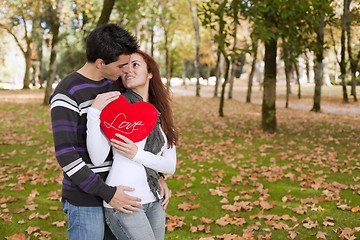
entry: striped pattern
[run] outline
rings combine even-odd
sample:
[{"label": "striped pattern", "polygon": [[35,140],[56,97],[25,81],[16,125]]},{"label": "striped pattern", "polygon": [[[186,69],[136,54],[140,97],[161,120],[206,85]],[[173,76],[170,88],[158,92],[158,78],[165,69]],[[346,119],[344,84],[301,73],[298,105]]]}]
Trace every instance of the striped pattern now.
[{"label": "striped pattern", "polygon": [[[92,81],[75,72],[73,72],[63,79],[54,91],[50,99],[50,104],[53,133],[56,157],[64,172],[63,189],[63,197],[70,202],[75,202],[79,205],[83,204],[84,206],[101,205],[101,201],[99,201],[98,197],[105,199],[104,189],[111,188],[104,183],[103,178],[106,177],[112,163],[112,154],[109,155],[104,164],[97,166],[92,165],[86,149],[86,130],[87,112],[97,94],[112,91],[119,90],[115,82],[110,80]],[[83,196],[87,194],[86,198],[79,199],[79,195]]]}]

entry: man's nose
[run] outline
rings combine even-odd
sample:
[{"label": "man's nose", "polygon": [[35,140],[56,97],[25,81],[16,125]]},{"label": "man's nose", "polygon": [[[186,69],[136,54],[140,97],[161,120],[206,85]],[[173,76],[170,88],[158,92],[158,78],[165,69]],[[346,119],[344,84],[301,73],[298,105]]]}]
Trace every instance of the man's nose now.
[{"label": "man's nose", "polygon": [[126,65],[122,67],[122,71],[125,73],[129,73],[130,72],[130,68],[128,63],[127,65]]}]

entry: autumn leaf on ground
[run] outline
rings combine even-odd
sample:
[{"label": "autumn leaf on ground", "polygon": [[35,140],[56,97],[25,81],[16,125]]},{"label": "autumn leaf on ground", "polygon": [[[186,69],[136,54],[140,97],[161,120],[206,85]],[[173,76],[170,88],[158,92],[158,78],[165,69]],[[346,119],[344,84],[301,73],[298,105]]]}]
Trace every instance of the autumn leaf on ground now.
[{"label": "autumn leaf on ground", "polygon": [[234,234],[224,234],[222,235],[217,235],[216,238],[227,240],[245,240],[244,238]]},{"label": "autumn leaf on ground", "polygon": [[40,228],[39,227],[35,227],[29,226],[26,230],[26,231],[28,234],[32,234],[34,232],[40,231]]},{"label": "autumn leaf on ground", "polygon": [[316,238],[321,239],[326,239],[326,235],[328,235],[324,232],[318,231],[316,234]]},{"label": "autumn leaf on ground", "polygon": [[24,205],[25,209],[32,211],[36,210],[36,209],[38,206],[38,204],[34,204],[30,205]]},{"label": "autumn leaf on ground", "polygon": [[199,208],[200,207],[200,203],[193,205],[190,203],[182,202],[184,203],[178,204],[178,209],[180,209],[184,211],[187,211]]},{"label": "autumn leaf on ground", "polygon": [[205,225],[200,225],[196,226],[191,226],[190,228],[190,232],[201,232],[210,233],[210,226],[206,226],[205,228]]},{"label": "autumn leaf on ground", "polygon": [[278,229],[279,230],[284,229],[285,230],[289,229],[289,226],[288,225],[283,223],[284,222],[280,222],[278,223],[274,225],[273,224],[273,229]]},{"label": "autumn leaf on ground", "polygon": [[8,237],[5,238],[8,240],[30,240],[30,237],[26,238],[25,234],[20,232],[18,233]]},{"label": "autumn leaf on ground", "polygon": [[55,225],[57,227],[64,227],[66,225],[66,221],[55,221],[57,222],[53,222],[52,225]]},{"label": "autumn leaf on ground", "polygon": [[10,214],[5,214],[7,215],[0,213],[0,219],[2,219],[6,222],[11,222],[12,220],[12,215]]},{"label": "autumn leaf on ground", "polygon": [[359,212],[360,211],[360,207],[358,206],[353,208],[350,210],[353,212]]},{"label": "autumn leaf on ground", "polygon": [[58,211],[59,209],[59,207],[57,206],[52,206],[48,209],[54,211]]},{"label": "autumn leaf on ground", "polygon": [[175,230],[177,228],[182,228],[182,227],[187,224],[184,221],[185,217],[182,217],[172,216],[168,214],[166,214],[166,218],[168,219],[166,222],[166,226],[167,230],[171,232]]},{"label": "autumn leaf on ground", "polygon": [[315,224],[309,217],[307,218],[302,222],[304,222],[303,226],[308,229],[310,229],[314,228],[318,226],[318,222],[316,220]]},{"label": "autumn leaf on ground", "polygon": [[231,219],[227,213],[225,216],[221,217],[221,218],[216,220],[216,224],[220,225],[221,226],[225,226],[231,223],[232,221],[232,217]]},{"label": "autumn leaf on ground", "polygon": [[257,218],[259,218],[260,219],[264,217],[263,212],[264,214],[264,209],[262,209],[258,214],[250,216],[249,219],[251,220]]},{"label": "autumn leaf on ground", "polygon": [[291,239],[295,239],[299,233],[298,231],[289,231],[288,234],[289,232],[289,236],[287,236]]},{"label": "autumn leaf on ground", "polygon": [[203,217],[200,219],[200,221],[201,223],[206,224],[211,224],[214,220]]}]

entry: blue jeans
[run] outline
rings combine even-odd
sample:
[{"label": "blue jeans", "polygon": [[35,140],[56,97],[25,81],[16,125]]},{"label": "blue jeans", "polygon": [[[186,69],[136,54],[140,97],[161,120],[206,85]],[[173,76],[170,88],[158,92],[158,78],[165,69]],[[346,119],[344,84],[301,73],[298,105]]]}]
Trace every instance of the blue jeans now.
[{"label": "blue jeans", "polygon": [[106,222],[113,233],[118,239],[125,240],[125,239],[130,240],[163,240],[165,233],[165,212],[162,207],[161,204],[162,201],[157,201],[146,204],[143,204],[139,212],[134,212],[131,214],[127,214],[112,208],[104,208],[105,214],[105,218]]},{"label": "blue jeans", "polygon": [[63,210],[66,215],[68,223],[68,240],[91,240],[116,239],[106,225],[104,221],[104,216],[103,207],[89,207],[77,206],[73,205],[66,201],[62,203],[63,205]]}]

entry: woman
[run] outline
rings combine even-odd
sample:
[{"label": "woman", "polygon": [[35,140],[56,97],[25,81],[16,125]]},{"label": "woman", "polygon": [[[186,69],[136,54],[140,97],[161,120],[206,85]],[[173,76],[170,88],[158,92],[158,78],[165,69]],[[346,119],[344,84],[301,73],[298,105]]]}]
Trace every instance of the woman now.
[{"label": "woman", "polygon": [[162,203],[160,191],[158,184],[158,172],[169,174],[174,174],[176,166],[176,149],[177,133],[174,127],[169,95],[161,79],[158,67],[153,57],[139,50],[131,55],[129,64],[123,68],[123,73],[119,82],[122,94],[130,103],[144,101],[153,104],[158,111],[158,122],[150,134],[142,141],[135,143],[123,136],[117,135],[120,139],[114,139],[108,140],[102,133],[99,126],[100,122],[99,118],[101,111],[109,101],[116,99],[116,95],[109,99],[96,98],[88,111],[87,140],[87,146],[90,157],[94,165],[101,165],[108,154],[111,147],[113,148],[113,163],[106,181],[111,186],[125,185],[131,187],[135,190],[127,194],[140,198],[142,207],[133,211],[126,209],[115,210],[104,201],[104,208],[106,221],[115,236],[119,239],[164,239],[165,231],[165,210],[167,203]]}]

